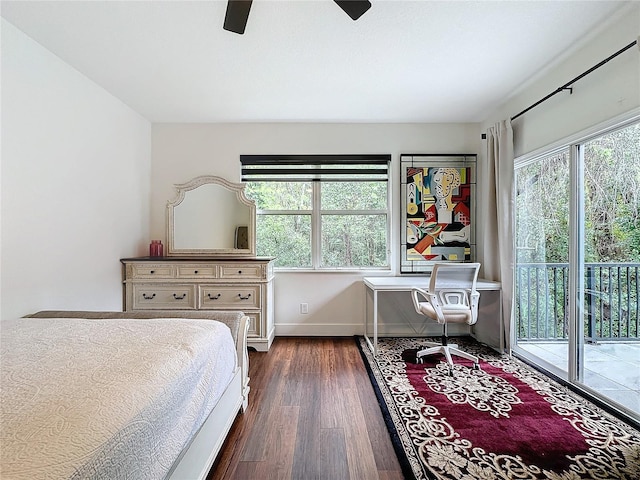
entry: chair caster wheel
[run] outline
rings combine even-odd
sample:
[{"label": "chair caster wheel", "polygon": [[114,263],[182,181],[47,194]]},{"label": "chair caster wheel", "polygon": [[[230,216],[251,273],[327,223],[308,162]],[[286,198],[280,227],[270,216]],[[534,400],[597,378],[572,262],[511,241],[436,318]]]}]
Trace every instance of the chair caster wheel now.
[{"label": "chair caster wheel", "polygon": [[416,363],[418,364],[422,364],[423,362],[423,361],[422,357],[416,357]]},{"label": "chair caster wheel", "polygon": [[448,375],[451,377],[453,377],[454,376],[454,372],[452,367],[449,367],[448,371]]},{"label": "chair caster wheel", "polygon": [[473,370],[478,370],[479,372],[480,368],[479,363],[474,363],[473,366]]}]

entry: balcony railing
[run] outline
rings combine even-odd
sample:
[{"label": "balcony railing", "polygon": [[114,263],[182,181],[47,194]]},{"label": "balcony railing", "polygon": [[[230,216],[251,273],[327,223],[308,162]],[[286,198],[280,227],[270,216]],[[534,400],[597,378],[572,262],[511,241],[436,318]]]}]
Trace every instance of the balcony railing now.
[{"label": "balcony railing", "polygon": [[[618,341],[640,341],[640,263],[589,263],[585,265],[584,326],[585,342]],[[568,263],[528,263],[516,265],[515,315],[518,341],[562,340],[568,338]]]}]

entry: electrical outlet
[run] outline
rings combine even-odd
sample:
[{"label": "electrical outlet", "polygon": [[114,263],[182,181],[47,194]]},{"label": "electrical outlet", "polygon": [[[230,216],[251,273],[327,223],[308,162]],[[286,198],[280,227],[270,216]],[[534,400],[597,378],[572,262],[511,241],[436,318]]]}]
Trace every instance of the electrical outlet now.
[{"label": "electrical outlet", "polygon": [[300,313],[303,314],[308,314],[308,303],[300,303]]}]

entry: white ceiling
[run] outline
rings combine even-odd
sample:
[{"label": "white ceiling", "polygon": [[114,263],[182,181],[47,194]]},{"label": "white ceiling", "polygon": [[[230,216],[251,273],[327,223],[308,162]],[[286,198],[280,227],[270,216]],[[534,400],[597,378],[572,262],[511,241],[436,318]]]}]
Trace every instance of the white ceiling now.
[{"label": "white ceiling", "polygon": [[281,121],[332,122],[480,122],[526,82],[612,17],[627,1],[441,1],[371,0],[373,6],[358,21],[353,21],[331,0],[284,1],[254,0],[244,36],[222,30],[226,0],[177,1],[2,1],[1,7],[4,18],[152,122],[258,122]]}]

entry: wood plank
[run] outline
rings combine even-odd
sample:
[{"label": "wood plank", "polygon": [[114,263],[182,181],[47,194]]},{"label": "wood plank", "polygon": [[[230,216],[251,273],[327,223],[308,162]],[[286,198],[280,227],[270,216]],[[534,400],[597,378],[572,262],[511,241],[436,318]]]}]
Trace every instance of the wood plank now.
[{"label": "wood plank", "polygon": [[286,406],[277,408],[271,418],[265,445],[266,469],[269,473],[269,478],[288,479],[292,478],[293,461],[297,431],[291,425],[298,425],[299,407],[289,407]]},{"label": "wood plank", "polygon": [[317,478],[349,480],[350,478],[348,462],[345,454],[347,447],[343,428],[323,428],[320,433],[320,439],[319,464],[322,469],[322,475]]},{"label": "wood plank", "polygon": [[297,438],[292,473],[292,478],[304,479],[309,478],[322,478],[323,466],[320,460],[319,453],[322,447],[321,436],[321,425],[319,412],[321,399],[321,383],[316,373],[308,372],[303,372],[296,381],[302,382],[304,386],[300,400],[300,410],[297,428]]},{"label": "wood plank", "polygon": [[297,479],[386,480],[399,480],[403,477],[379,407],[357,347],[352,337],[323,338],[277,337],[269,352],[250,352],[249,372],[251,388],[248,411],[238,416],[207,480]]},{"label": "wood plank", "polygon": [[356,388],[351,389],[345,389],[342,396],[344,409],[349,414],[349,421],[344,426],[347,449],[347,456],[349,464],[350,478],[357,479],[377,478],[377,469],[375,457],[369,437],[368,432],[368,420],[364,415],[358,394]]}]

